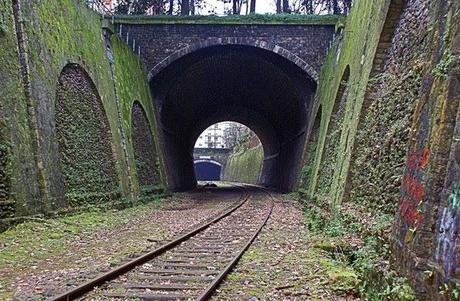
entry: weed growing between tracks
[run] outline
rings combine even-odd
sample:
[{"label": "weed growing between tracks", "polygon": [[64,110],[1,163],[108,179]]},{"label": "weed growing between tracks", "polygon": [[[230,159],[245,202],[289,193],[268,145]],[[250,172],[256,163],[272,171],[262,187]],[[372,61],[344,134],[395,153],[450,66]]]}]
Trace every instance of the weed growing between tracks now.
[{"label": "weed growing between tracks", "polygon": [[331,258],[329,252],[315,246],[323,241],[320,237],[308,231],[303,215],[302,208],[294,201],[280,201],[276,202],[270,219],[258,238],[245,254],[234,270],[220,287],[212,300],[249,300],[253,301],[262,300],[359,300],[353,290],[357,283],[358,278],[353,269],[346,264]]}]

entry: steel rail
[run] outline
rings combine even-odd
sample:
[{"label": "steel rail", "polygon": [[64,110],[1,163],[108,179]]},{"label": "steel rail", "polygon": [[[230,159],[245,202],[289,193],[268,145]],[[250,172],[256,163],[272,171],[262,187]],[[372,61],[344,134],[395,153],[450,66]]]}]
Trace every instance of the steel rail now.
[{"label": "steel rail", "polygon": [[214,291],[231,271],[254,241],[268,221],[272,213],[274,205],[273,197],[264,189],[260,189],[269,195],[272,200],[270,208],[263,221],[259,227],[248,241],[240,250],[238,253],[224,269],[213,281],[206,289],[203,293],[198,296],[196,300],[199,301],[203,301],[207,300],[211,296]]},{"label": "steel rail", "polygon": [[192,230],[185,234],[161,246],[156,249],[138,257],[135,259],[126,263],[99,276],[61,294],[48,300],[51,301],[69,301],[80,297],[97,287],[126,273],[134,269],[134,268],[147,262],[187,240],[191,237],[201,232],[213,224],[228,216],[239,208],[248,201],[251,196],[248,194],[243,196],[243,200],[233,207],[226,211],[221,215],[215,218],[209,222]]}]

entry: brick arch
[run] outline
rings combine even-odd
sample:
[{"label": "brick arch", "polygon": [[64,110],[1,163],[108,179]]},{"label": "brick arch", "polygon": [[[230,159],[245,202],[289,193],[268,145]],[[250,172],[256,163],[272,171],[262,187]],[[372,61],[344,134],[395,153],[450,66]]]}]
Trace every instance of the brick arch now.
[{"label": "brick arch", "polygon": [[266,42],[267,41],[255,41],[244,38],[210,38],[204,41],[192,44],[182,48],[174,52],[152,68],[147,76],[149,81],[162,71],[165,68],[177,60],[195,51],[214,46],[223,46],[227,45],[242,46],[248,46],[266,50],[282,56],[296,65],[306,73],[317,83],[319,79],[319,74],[314,68],[298,56],[286,49],[278,45]]},{"label": "brick arch", "polygon": [[201,163],[211,163],[217,165],[221,167],[223,167],[223,164],[217,161],[210,159],[196,159],[198,160],[194,160],[194,164]]}]

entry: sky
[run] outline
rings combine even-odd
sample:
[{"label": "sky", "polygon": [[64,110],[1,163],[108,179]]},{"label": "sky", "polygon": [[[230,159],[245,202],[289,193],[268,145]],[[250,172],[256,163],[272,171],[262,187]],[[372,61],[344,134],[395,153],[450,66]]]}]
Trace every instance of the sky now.
[{"label": "sky", "polygon": [[[198,12],[201,14],[207,14],[207,11],[213,7],[214,7],[217,14],[219,15],[223,15],[224,13],[224,5],[226,9],[231,9],[232,5],[230,0],[230,3],[224,4],[224,1],[214,0],[206,0],[207,4],[208,2],[208,7],[202,11]],[[256,13],[264,14],[267,13],[275,13],[275,0],[257,0],[256,5]],[[243,5],[242,13],[244,13],[245,9],[245,5]]]}]

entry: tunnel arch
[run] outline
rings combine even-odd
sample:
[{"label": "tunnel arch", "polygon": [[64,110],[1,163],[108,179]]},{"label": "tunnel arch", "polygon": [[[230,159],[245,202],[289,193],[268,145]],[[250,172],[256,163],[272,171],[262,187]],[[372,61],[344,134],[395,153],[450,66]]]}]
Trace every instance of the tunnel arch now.
[{"label": "tunnel arch", "polygon": [[243,37],[239,38],[209,38],[203,41],[189,45],[174,52],[152,68],[148,75],[148,81],[152,80],[157,74],[177,60],[185,56],[198,50],[216,46],[234,45],[237,46],[248,46],[263,49],[277,54],[291,61],[304,71],[317,82],[319,79],[319,74],[312,66],[296,55],[288,50],[278,45],[262,41],[257,41]]},{"label": "tunnel arch", "polygon": [[196,181],[193,170],[192,152],[195,141],[201,132],[209,126],[220,121],[234,121],[245,125],[255,132],[263,144],[265,155],[261,184],[287,191],[292,190],[296,184],[299,173],[300,160],[302,156],[311,99],[316,89],[316,81],[298,65],[275,52],[252,46],[242,45],[220,45],[197,49],[174,60],[169,65],[165,66],[155,75],[150,75],[150,84],[159,127],[162,151],[164,155],[169,188],[173,190],[186,190],[196,187]]},{"label": "tunnel arch", "polygon": [[212,160],[195,160],[194,163],[194,168],[197,180],[200,181],[217,181],[221,180],[222,173],[223,167],[219,162]]},{"label": "tunnel arch", "polygon": [[63,67],[58,79],[56,92],[54,134],[57,156],[57,167],[59,171],[55,186],[50,188],[56,204],[63,203],[64,199],[73,206],[87,205],[95,200],[102,201],[108,201],[117,195],[117,176],[113,151],[111,130],[103,103],[94,82],[84,68],[78,64],[70,63]]}]

